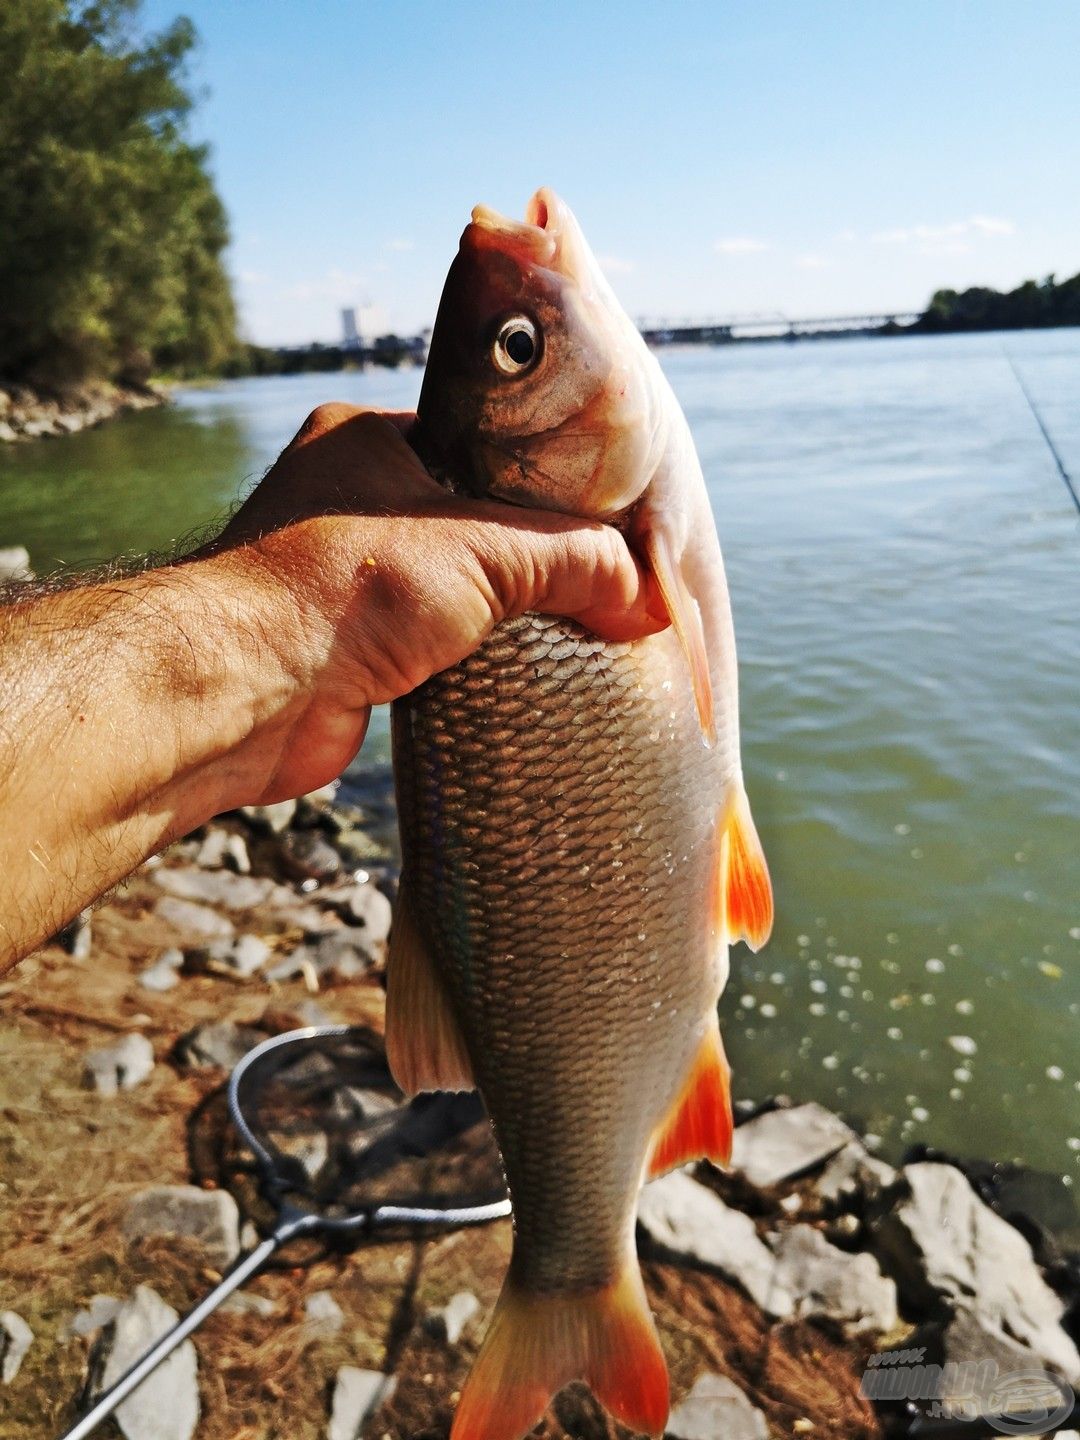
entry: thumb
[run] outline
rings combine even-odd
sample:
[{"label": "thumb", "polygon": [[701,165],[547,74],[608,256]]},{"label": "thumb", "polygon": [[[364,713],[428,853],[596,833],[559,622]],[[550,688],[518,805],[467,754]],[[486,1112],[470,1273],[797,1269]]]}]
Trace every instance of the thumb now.
[{"label": "thumb", "polygon": [[569,617],[606,640],[630,641],[664,630],[670,622],[658,585],[650,570],[637,559],[621,535],[610,526],[545,515],[545,530],[518,531],[518,562],[508,601],[508,614],[532,611]]}]

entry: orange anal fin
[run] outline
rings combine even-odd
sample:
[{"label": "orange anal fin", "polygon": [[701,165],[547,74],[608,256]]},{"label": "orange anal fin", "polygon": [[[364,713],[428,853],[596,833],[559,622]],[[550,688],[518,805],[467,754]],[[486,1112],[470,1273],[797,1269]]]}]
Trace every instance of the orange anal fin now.
[{"label": "orange anal fin", "polygon": [[552,1397],[569,1381],[583,1378],[611,1413],[634,1431],[660,1438],[667,1422],[670,1398],[667,1371],[635,1259],[631,1257],[617,1280],[601,1289],[578,1294],[532,1295],[516,1286],[511,1273],[507,1280],[479,1356],[463,1390],[451,1432],[451,1440],[520,1440],[539,1422]]},{"label": "orange anal fin", "polygon": [[474,1089],[476,1084],[460,1027],[453,1012],[444,984],[438,975],[415,922],[404,880],[397,898],[389,945],[386,1014],[386,1043],[388,1064],[396,1082],[406,1095],[435,1090],[461,1091]]},{"label": "orange anal fin", "polygon": [[727,813],[723,835],[722,855],[726,928],[729,941],[743,939],[755,952],[768,940],[773,925],[773,900],[771,883],[765,858],[744,791],[740,787]]},{"label": "orange anal fin", "polygon": [[709,1023],[685,1084],[672,1111],[657,1134],[650,1159],[648,1177],[653,1178],[689,1161],[706,1158],[720,1165],[730,1159],[733,1128],[730,1082],[730,1070],[721,1040],[718,1017],[714,1014]]},{"label": "orange anal fin", "polygon": [[678,557],[674,553],[671,542],[662,529],[650,527],[645,538],[646,553],[658,583],[674,629],[688,662],[697,712],[703,737],[711,747],[717,739],[710,671],[700,607],[686,584]]}]

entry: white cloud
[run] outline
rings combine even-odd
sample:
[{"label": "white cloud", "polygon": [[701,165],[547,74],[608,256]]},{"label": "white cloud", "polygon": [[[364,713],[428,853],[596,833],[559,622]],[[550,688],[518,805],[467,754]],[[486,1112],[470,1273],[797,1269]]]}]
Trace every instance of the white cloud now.
[{"label": "white cloud", "polygon": [[383,246],[387,250],[395,252],[407,252],[415,249],[415,241],[409,238],[403,237],[388,239]]},{"label": "white cloud", "polygon": [[717,240],[713,247],[717,253],[728,255],[744,255],[763,252],[771,248],[769,244],[761,240],[749,237],[728,237]]},{"label": "white cloud", "polygon": [[609,275],[623,275],[633,273],[637,267],[633,261],[616,255],[598,255],[597,259],[603,271]]},{"label": "white cloud", "polygon": [[982,215],[974,215],[969,218],[972,228],[984,234],[991,235],[1013,235],[1016,230],[1015,224],[1010,220]]},{"label": "white cloud", "polygon": [[884,244],[904,244],[919,243],[919,247],[949,245],[947,250],[933,249],[922,253],[965,253],[971,247],[963,244],[960,249],[953,248],[965,236],[1006,236],[1015,233],[1015,224],[1009,220],[981,215],[973,215],[969,218],[940,225],[921,224],[877,232],[870,237],[873,242]]},{"label": "white cloud", "polygon": [[835,239],[839,242],[849,244],[855,242],[858,238],[857,232],[847,227],[836,234]]},{"label": "white cloud", "polygon": [[798,267],[804,269],[819,269],[826,268],[829,262],[817,255],[813,254],[805,254],[797,257],[795,262]]},{"label": "white cloud", "polygon": [[358,292],[366,288],[365,278],[362,274],[345,271],[337,267],[332,267],[320,277],[295,283],[285,288],[282,293],[286,299],[305,302],[328,301],[336,305],[355,303]]}]

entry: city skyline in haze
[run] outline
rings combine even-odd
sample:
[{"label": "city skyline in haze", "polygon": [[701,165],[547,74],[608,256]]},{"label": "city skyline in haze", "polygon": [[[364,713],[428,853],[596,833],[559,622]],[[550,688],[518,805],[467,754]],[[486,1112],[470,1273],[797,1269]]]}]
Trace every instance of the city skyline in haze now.
[{"label": "city skyline in haze", "polygon": [[1080,133],[1072,72],[1080,44],[1080,9],[1064,0],[1037,0],[1023,8],[998,0],[918,0],[862,6],[840,0],[661,6],[630,0],[615,9],[598,3],[504,4],[370,3],[146,0],[143,27],[158,30],[180,12],[190,15],[202,39],[191,72],[208,94],[192,120],[192,135],[211,144],[212,166],[233,227],[229,261],[247,337],[268,344],[340,339],[342,308],[356,305],[367,328],[411,332],[431,324],[445,273],[472,205],[481,201],[519,216],[532,190],[547,183],[568,199],[627,310],[636,317],[693,318],[732,314],[825,315],[918,310],[936,288],[1015,284],[1080,271]]}]

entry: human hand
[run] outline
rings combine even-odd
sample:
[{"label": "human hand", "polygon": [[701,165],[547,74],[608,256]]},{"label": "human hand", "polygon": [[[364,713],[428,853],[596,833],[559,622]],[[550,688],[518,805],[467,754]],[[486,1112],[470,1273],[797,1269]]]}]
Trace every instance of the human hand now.
[{"label": "human hand", "polygon": [[433,481],[402,437],[414,419],[332,403],[316,410],[212,548],[217,563],[259,589],[263,632],[294,692],[245,739],[236,778],[252,788],[242,803],[271,802],[315,788],[342,772],[363,741],[371,706],[397,698],[470,653],[502,619],[528,611],[566,615],[607,639],[627,641],[664,628],[668,621],[654,581],[637,563],[620,535],[609,527],[542,511],[454,496]]}]

